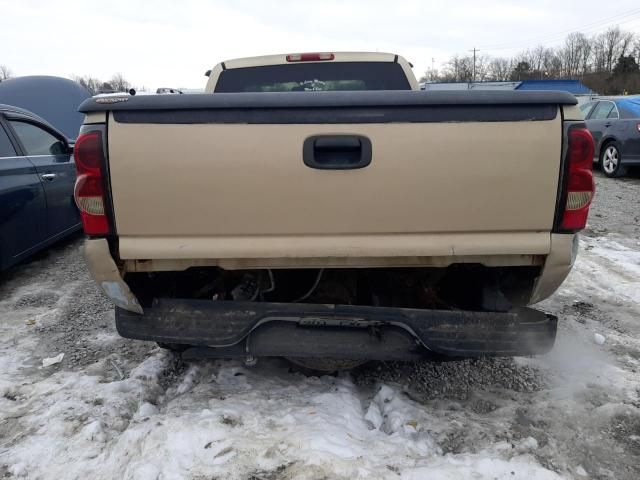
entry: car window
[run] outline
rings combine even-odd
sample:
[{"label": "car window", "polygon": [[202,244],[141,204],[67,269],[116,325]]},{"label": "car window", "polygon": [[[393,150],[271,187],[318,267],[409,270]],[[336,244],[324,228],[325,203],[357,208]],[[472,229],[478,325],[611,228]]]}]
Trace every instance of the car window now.
[{"label": "car window", "polygon": [[53,135],[47,131],[33,124],[24,121],[16,120],[9,120],[10,123],[23,146],[27,155],[58,155],[65,154],[65,143],[59,138]]},{"label": "car window", "polygon": [[614,103],[607,101],[600,101],[597,105],[593,111],[590,118],[591,120],[600,119],[606,119],[614,108]]},{"label": "car window", "polygon": [[590,111],[595,104],[595,102],[589,102],[584,104],[579,107],[583,114],[585,118],[587,117]]},{"label": "car window", "polygon": [[611,111],[608,115],[607,118],[612,119],[618,119],[619,117],[619,116],[617,108],[613,107]]},{"label": "car window", "polygon": [[5,157],[11,157],[16,156],[16,152],[9,138],[1,124],[0,126],[0,158]]}]

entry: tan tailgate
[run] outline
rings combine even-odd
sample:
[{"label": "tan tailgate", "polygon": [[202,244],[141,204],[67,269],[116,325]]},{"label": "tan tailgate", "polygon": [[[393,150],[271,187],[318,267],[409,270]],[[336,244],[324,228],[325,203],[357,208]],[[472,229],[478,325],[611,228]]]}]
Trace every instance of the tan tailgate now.
[{"label": "tan tailgate", "polygon": [[[109,161],[116,223],[122,258],[172,258],[270,256],[262,239],[282,248],[272,256],[387,255],[384,246],[403,241],[412,254],[437,255],[436,242],[451,254],[457,254],[456,245],[473,253],[547,253],[556,200],[561,148],[561,115],[550,121],[509,122],[342,124],[338,125],[216,124],[171,125],[163,124],[123,124],[109,120]],[[366,168],[351,170],[317,170],[303,164],[302,147],[306,137],[324,134],[350,134],[367,136],[372,144],[372,161]]]}]

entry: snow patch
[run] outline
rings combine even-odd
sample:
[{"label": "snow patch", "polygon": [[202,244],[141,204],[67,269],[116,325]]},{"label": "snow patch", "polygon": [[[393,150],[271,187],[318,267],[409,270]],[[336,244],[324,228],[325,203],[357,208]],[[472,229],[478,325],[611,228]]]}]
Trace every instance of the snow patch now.
[{"label": "snow patch", "polygon": [[42,359],[42,367],[48,367],[59,363],[63,360],[64,356],[64,352],[59,354],[53,357],[50,357]]},{"label": "snow patch", "polygon": [[493,458],[484,451],[482,454],[465,456],[453,456],[449,455],[439,459],[430,466],[404,470],[400,478],[404,480],[448,480],[471,479],[482,479],[509,480],[523,478],[530,480],[562,480],[561,476],[549,470],[540,467],[533,458],[526,456],[520,456],[507,460]]},{"label": "snow patch", "polygon": [[596,333],[594,335],[594,342],[598,345],[603,345],[605,342],[606,338],[602,334]]}]

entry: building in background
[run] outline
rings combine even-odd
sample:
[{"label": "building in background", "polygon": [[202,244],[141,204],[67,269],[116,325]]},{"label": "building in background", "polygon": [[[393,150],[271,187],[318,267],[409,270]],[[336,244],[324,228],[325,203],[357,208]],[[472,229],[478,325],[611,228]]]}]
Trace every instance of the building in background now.
[{"label": "building in background", "polygon": [[583,84],[578,80],[524,80],[520,81],[498,81],[476,82],[425,82],[420,84],[421,90],[436,91],[465,90],[515,90],[532,91],[536,90],[553,91],[565,91],[571,93],[576,96],[579,100],[592,98],[596,93]]}]

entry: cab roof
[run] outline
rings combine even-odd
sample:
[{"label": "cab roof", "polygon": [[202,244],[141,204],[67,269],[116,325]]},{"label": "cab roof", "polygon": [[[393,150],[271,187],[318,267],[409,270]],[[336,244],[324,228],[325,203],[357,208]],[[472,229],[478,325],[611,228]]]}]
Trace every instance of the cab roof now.
[{"label": "cab roof", "polygon": [[[328,54],[334,57],[330,59],[304,60],[307,62],[315,62],[319,63],[324,62],[397,62],[401,57],[393,53],[371,52],[319,52],[319,54]],[[250,67],[294,63],[286,57],[293,57],[308,54],[296,53],[290,53],[288,54],[283,54],[260,56],[233,59],[222,62],[223,68],[226,69],[245,68]]]}]

